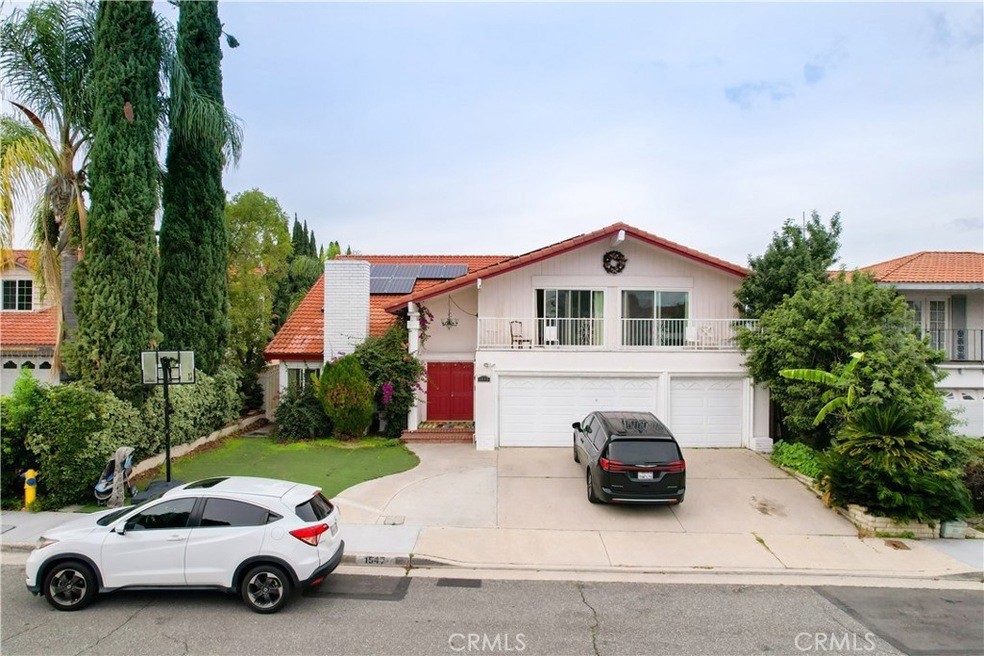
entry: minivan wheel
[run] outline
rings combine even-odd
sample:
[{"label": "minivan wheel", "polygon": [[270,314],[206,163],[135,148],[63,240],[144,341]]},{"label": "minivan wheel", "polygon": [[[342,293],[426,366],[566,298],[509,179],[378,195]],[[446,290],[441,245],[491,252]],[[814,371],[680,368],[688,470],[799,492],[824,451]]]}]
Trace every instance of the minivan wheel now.
[{"label": "minivan wheel", "polygon": [[249,570],[242,580],[241,587],[241,595],[244,601],[250,609],[257,613],[268,614],[278,612],[288,601],[291,589],[291,582],[285,573],[278,567],[271,565],[260,565]]},{"label": "minivan wheel", "polygon": [[43,593],[49,604],[56,609],[62,611],[74,611],[83,609],[92,602],[98,591],[98,582],[91,568],[82,562],[76,561],[66,561],[57,564],[50,569],[44,578]]},{"label": "minivan wheel", "polygon": [[590,503],[601,503],[601,500],[596,496],[593,485],[593,478],[590,469],[588,469],[586,478],[587,494],[587,498]]}]

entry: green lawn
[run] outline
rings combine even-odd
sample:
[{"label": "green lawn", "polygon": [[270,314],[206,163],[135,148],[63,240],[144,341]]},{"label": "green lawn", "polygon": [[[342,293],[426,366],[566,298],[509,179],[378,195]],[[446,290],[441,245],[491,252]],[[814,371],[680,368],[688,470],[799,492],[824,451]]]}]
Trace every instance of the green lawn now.
[{"label": "green lawn", "polygon": [[[282,444],[271,438],[259,437],[226,439],[219,447],[174,460],[172,464],[172,478],[187,482],[203,478],[226,475],[257,476],[289,480],[321,487],[326,496],[331,497],[349,487],[365,481],[408,470],[416,466],[420,460],[403,445],[393,440],[369,438],[351,443],[327,440]],[[142,490],[149,480],[142,477],[138,485]],[[154,479],[163,480],[162,471]]]}]

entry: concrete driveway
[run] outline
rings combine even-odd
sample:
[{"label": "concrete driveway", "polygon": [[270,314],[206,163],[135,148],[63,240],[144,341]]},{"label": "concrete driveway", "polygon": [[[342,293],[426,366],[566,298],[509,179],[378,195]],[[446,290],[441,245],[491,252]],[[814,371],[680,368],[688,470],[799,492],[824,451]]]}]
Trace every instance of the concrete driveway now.
[{"label": "concrete driveway", "polygon": [[506,448],[493,452],[479,452],[469,445],[419,445],[412,446],[422,461],[418,468],[349,488],[337,497],[345,522],[443,527],[675,533],[766,533],[772,535],[857,535],[853,526],[834,511],[826,508],[801,484],[757,454],[743,449],[685,449],[688,481],[686,502],[678,507],[592,505],[586,500],[583,469],[573,461],[570,448]]}]

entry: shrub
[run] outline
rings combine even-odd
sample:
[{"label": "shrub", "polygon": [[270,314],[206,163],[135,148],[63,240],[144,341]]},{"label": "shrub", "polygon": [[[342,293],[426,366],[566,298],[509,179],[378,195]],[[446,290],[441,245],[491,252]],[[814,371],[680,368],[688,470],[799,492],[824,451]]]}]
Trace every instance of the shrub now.
[{"label": "shrub", "polygon": [[10,396],[0,398],[0,457],[3,465],[0,471],[0,491],[5,501],[10,499],[13,504],[19,504],[23,491],[23,481],[19,476],[22,471],[37,465],[36,457],[27,448],[26,441],[33,423],[40,409],[46,401],[48,388],[40,383],[27,370],[23,370],[15,383]]},{"label": "shrub", "polygon": [[308,439],[331,436],[332,426],[321,402],[316,395],[312,386],[291,386],[283,396],[275,412],[275,419],[278,437],[284,440]]},{"label": "shrub", "polygon": [[332,423],[336,436],[341,438],[360,437],[365,434],[371,423],[374,410],[373,391],[371,385],[356,356],[348,355],[326,364],[319,379],[314,383],[315,392],[322,403],[326,414]]},{"label": "shrub", "polygon": [[398,324],[393,326],[383,336],[370,337],[356,348],[355,353],[372,386],[377,411],[386,422],[384,434],[390,437],[400,437],[406,426],[407,414],[414,402],[414,396],[425,373],[424,365],[407,351],[406,328]]},{"label": "shrub", "polygon": [[975,513],[979,515],[984,514],[984,439],[976,438],[957,438],[966,455],[962,479],[970,494]]},{"label": "shrub", "polygon": [[139,412],[132,405],[115,397],[112,393],[95,391],[78,382],[51,388],[33,423],[26,445],[39,458],[40,472],[39,483],[43,493],[40,498],[44,507],[50,508],[87,500],[109,457],[121,446],[131,446],[146,453],[147,434],[141,427]]},{"label": "shrub", "polygon": [[[239,390],[238,374],[230,367],[221,367],[214,377],[196,370],[196,383],[192,385],[174,385],[169,388],[171,410],[170,423],[172,445],[187,443],[206,435],[238,417],[242,402]],[[163,387],[156,385],[141,410],[141,417],[150,435],[149,452],[159,452],[164,446],[164,418]]]},{"label": "shrub", "polygon": [[959,465],[964,455],[953,440],[943,435],[922,436],[917,431],[917,416],[914,411],[894,401],[877,406],[864,406],[852,412],[834,444],[821,459],[827,489],[832,502],[837,505],[857,504],[867,507],[872,513],[903,521],[913,520],[924,521],[949,520],[968,516],[972,511],[970,494],[961,480],[962,470]]},{"label": "shrub", "polygon": [[912,410],[917,418],[915,430],[923,435],[947,430],[954,422],[934,384],[943,377],[935,367],[945,356],[919,338],[913,328],[911,313],[904,299],[894,289],[879,287],[868,275],[856,274],[849,281],[842,277],[828,284],[804,288],[763,314],[756,330],[739,330],[738,341],[747,358],[747,367],[754,380],[769,386],[771,398],[780,409],[785,439],[802,440],[819,449],[826,448],[843,423],[842,417],[830,417],[818,427],[812,423],[821,408],[844,391],[838,388],[820,389],[812,382],[783,378],[779,371],[804,367],[823,370],[838,378],[848,365],[851,353],[864,352],[864,358],[853,371],[854,384],[866,394],[857,400],[857,406],[874,405],[893,400]]},{"label": "shrub", "polygon": [[791,443],[779,441],[772,446],[771,461],[777,465],[783,466],[815,479],[819,477],[822,472],[819,459],[820,453],[804,444],[800,443]]}]

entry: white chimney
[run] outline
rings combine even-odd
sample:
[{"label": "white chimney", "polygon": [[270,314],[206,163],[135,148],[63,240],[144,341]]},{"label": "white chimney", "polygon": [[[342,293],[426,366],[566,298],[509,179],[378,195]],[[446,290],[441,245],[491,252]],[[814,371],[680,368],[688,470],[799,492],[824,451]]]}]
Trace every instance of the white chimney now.
[{"label": "white chimney", "polygon": [[324,281],[324,357],[327,362],[342,355],[353,353],[355,347],[368,337],[369,331],[370,264],[364,261],[354,260],[329,260],[325,262]]}]

